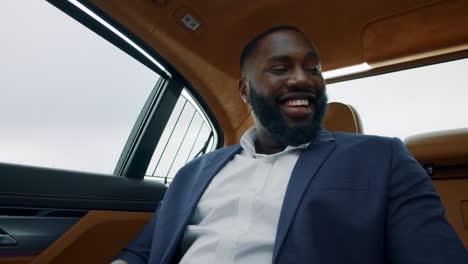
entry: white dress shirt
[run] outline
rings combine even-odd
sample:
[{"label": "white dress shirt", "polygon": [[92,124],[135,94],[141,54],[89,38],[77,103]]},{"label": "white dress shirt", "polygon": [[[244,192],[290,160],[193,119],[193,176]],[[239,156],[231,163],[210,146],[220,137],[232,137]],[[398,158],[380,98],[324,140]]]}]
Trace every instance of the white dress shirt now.
[{"label": "white dress shirt", "polygon": [[242,152],[234,157],[213,179],[202,196],[185,230],[181,245],[183,257],[180,263],[186,264],[191,263],[234,263],[251,264],[271,263],[278,222],[283,201],[288,183],[294,166],[301,152],[308,144],[295,147],[289,146],[281,152],[269,155],[255,153],[255,127],[245,132],[241,139]]}]

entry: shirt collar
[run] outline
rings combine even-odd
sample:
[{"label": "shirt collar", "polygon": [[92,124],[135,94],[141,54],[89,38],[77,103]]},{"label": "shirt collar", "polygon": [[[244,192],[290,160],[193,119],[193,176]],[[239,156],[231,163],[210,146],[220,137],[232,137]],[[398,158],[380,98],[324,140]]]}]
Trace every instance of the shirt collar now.
[{"label": "shirt collar", "polygon": [[273,154],[269,155],[256,153],[255,148],[255,141],[256,129],[255,127],[251,127],[245,132],[241,138],[240,143],[241,146],[246,154],[255,158],[258,158],[266,156],[270,156],[281,155],[296,150],[301,150],[307,148],[310,144],[311,143],[307,143],[297,146],[292,146],[288,145],[283,151]]}]

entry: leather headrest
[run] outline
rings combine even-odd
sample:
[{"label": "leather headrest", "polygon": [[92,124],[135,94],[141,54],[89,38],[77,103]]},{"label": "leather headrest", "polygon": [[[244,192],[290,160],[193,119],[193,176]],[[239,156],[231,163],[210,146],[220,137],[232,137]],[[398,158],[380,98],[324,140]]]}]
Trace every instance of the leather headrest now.
[{"label": "leather headrest", "polygon": [[332,102],[328,104],[326,115],[324,119],[323,126],[325,129],[331,132],[346,132],[351,133],[362,134],[363,132],[362,124],[359,116],[356,110],[352,106],[337,102]]},{"label": "leather headrest", "polygon": [[420,134],[408,137],[405,142],[408,149],[421,164],[432,164],[440,166],[463,165],[468,164],[468,128],[463,128],[459,129],[456,129]]}]

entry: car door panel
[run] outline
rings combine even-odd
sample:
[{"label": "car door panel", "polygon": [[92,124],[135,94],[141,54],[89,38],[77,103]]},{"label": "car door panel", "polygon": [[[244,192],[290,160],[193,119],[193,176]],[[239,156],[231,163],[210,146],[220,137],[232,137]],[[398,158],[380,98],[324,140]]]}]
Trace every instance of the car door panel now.
[{"label": "car door panel", "polygon": [[61,237],[35,258],[32,264],[58,263],[108,263],[120,252],[123,247],[129,243],[151,218],[154,213],[136,212],[98,211],[90,211],[75,225],[70,229]]},{"label": "car door panel", "polygon": [[0,232],[2,232],[5,239],[2,240],[0,244],[2,252],[35,252],[44,250],[46,248],[76,223],[81,218],[73,217],[53,217],[17,216],[4,216],[0,218]]},{"label": "car door panel", "polygon": [[167,186],[157,181],[145,179],[133,179],[117,176],[8,164],[0,164],[0,176],[2,180],[0,187],[0,232],[5,236],[10,236],[18,244],[7,246],[0,246],[0,263],[105,263],[111,260],[143,227],[153,214],[157,205],[163,198]]}]

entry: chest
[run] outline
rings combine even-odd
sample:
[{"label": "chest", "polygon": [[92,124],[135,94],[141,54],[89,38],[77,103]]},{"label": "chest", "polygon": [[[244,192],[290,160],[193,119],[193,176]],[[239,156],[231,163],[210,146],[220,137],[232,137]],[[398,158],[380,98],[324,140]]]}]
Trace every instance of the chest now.
[{"label": "chest", "polygon": [[298,155],[285,155],[273,157],[253,158],[240,155],[236,155],[236,157],[221,170],[214,178],[205,191],[198,203],[190,222],[192,224],[201,224],[209,222],[218,221],[227,224],[237,224],[237,222],[264,222],[266,223],[271,222],[271,218],[278,218],[279,214],[289,180]]}]

